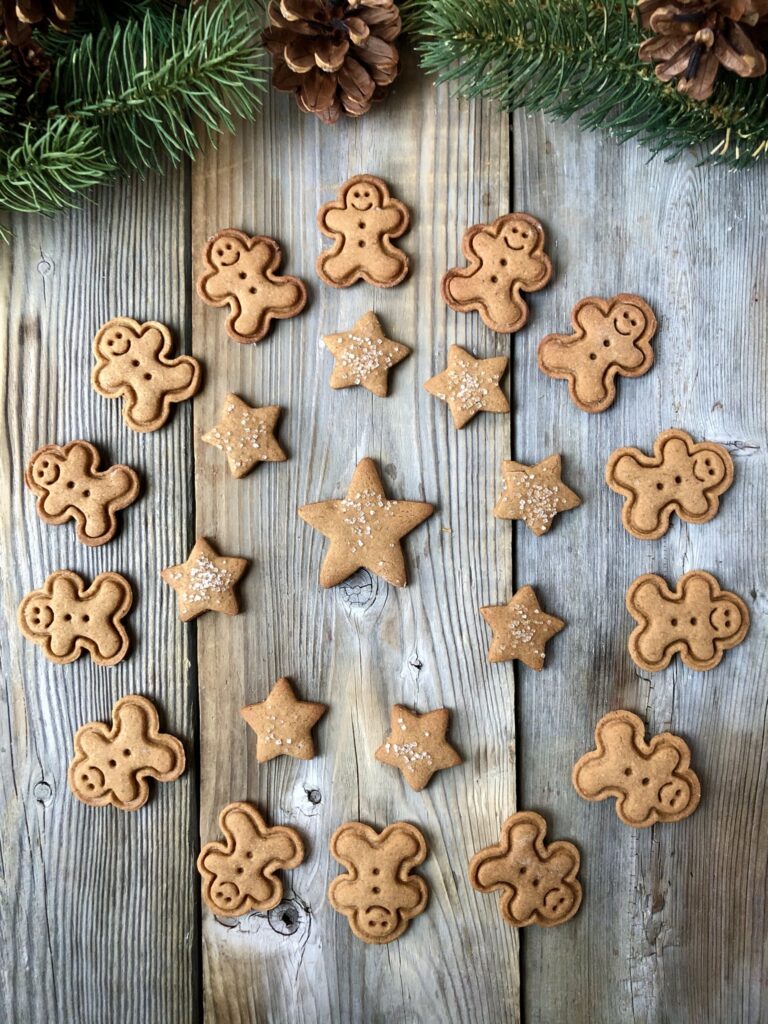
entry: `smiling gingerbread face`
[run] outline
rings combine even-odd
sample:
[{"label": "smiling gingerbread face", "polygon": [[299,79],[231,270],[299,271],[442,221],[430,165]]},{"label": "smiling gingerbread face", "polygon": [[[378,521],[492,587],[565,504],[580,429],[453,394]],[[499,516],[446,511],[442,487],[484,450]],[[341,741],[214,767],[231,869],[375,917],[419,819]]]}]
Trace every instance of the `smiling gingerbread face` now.
[{"label": "smiling gingerbread face", "polygon": [[209,262],[217,269],[221,269],[233,266],[239,261],[245,249],[241,240],[233,233],[221,233],[214,244],[210,248],[208,255]]},{"label": "smiling gingerbread face", "polygon": [[504,246],[513,252],[521,252],[529,254],[543,241],[542,234],[529,220],[511,214],[505,221],[499,236]]},{"label": "smiling gingerbread face", "polygon": [[370,179],[363,182],[357,182],[348,186],[344,193],[345,208],[364,213],[375,208],[382,208],[385,201],[378,183]]}]

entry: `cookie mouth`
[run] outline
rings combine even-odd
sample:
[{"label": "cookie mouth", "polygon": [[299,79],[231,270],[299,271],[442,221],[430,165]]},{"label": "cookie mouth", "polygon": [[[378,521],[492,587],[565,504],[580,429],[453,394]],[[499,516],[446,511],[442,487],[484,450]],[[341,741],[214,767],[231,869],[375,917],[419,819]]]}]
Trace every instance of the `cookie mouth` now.
[{"label": "cookie mouth", "polygon": [[634,331],[634,327],[633,329],[630,325],[630,329],[626,331],[622,330],[620,326],[618,317],[614,317],[612,322],[614,328],[617,333],[623,337],[629,337]]},{"label": "cookie mouth", "polygon": [[361,204],[357,202],[352,201],[351,206],[356,210],[360,212],[365,212],[373,207],[373,202],[369,202],[366,204]]},{"label": "cookie mouth", "polygon": [[509,240],[504,236],[503,241],[507,248],[513,251],[522,251],[526,246],[522,245],[517,246],[510,244]]},{"label": "cookie mouth", "polygon": [[228,259],[223,256],[219,258],[219,262],[220,266],[225,267],[230,267],[236,264],[239,260],[241,254],[239,252],[232,254]]},{"label": "cookie mouth", "polygon": [[703,458],[693,461],[693,475],[699,482],[713,484],[719,481],[724,474],[720,462],[715,462],[710,456],[710,465],[707,465]]}]

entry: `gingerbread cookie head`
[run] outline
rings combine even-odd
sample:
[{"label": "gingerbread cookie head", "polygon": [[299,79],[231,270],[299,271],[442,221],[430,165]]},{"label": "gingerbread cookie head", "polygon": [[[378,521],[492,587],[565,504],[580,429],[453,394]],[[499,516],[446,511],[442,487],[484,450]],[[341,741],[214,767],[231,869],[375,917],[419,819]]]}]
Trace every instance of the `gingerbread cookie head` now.
[{"label": "gingerbread cookie head", "polygon": [[143,807],[149,796],[148,778],[163,782],[177,779],[184,772],[185,758],[183,746],[176,737],[160,732],[157,710],[149,700],[139,695],[130,695],[117,701],[113,709],[111,727],[99,722],[88,723],[78,730],[74,738],[75,756],[68,768],[68,786],[77,799],[91,806],[112,805],[121,810],[132,811]]},{"label": "gingerbread cookie head", "polygon": [[94,340],[95,365],[92,372],[92,385],[97,392],[107,398],[123,397],[123,418],[130,428],[138,432],[151,432],[163,426],[170,415],[171,405],[185,400],[197,393],[201,382],[201,366],[192,356],[170,357],[173,344],[170,332],[165,325],[153,321],[142,323],[128,317],[119,317],[109,321],[100,328]]},{"label": "gingerbread cookie head", "polygon": [[622,511],[622,521],[626,530],[639,539],[657,539],[667,532],[672,514],[676,513],[686,522],[699,524],[709,521],[717,514],[720,496],[729,488],[733,480],[733,462],[729,453],[723,446],[707,441],[696,444],[687,432],[674,429],[661,433],[654,443],[652,456],[648,456],[636,448],[620,448],[612,453],[606,466],[605,477],[608,486],[626,499]]},{"label": "gingerbread cookie head", "polygon": [[252,910],[265,912],[273,908],[283,899],[283,884],[276,872],[295,868],[305,859],[304,845],[297,831],[287,826],[267,826],[265,820],[253,806],[245,802],[235,802],[224,807],[219,818],[219,826],[225,840],[212,842],[203,846],[196,864],[203,880],[203,899],[214,913],[231,917],[240,916]]},{"label": "gingerbread cookie head", "polygon": [[582,891],[578,876],[580,865],[579,851],[571,842],[563,841],[545,844],[546,821],[536,812],[518,812],[503,822],[499,844],[480,850],[472,859],[469,866],[469,879],[475,889],[486,894],[501,889],[500,912],[503,918],[514,927],[525,927],[532,924],[548,927],[565,923],[577,913],[581,903]]},{"label": "gingerbread cookie head", "polygon": [[408,275],[409,259],[391,240],[404,234],[411,222],[407,206],[392,197],[385,182],[375,176],[363,174],[351,178],[340,187],[337,199],[322,206],[318,213],[318,226],[323,233],[334,240],[333,246],[321,253],[317,261],[317,272],[324,282],[335,287],[347,287],[361,280],[380,287],[394,287]]},{"label": "gingerbread cookie head", "polygon": [[269,331],[273,320],[292,318],[302,311],[307,301],[307,292],[304,283],[296,277],[276,274],[282,259],[282,252],[277,242],[265,236],[249,236],[239,230],[225,229],[212,236],[206,244],[203,256],[204,270],[197,283],[198,295],[206,304],[217,307],[228,306],[230,310],[225,326],[228,334],[235,342],[244,343],[261,341]]},{"label": "gingerbread cookie head", "polygon": [[595,730],[596,749],[582,756],[573,768],[572,779],[574,787],[581,797],[592,802],[615,796],[617,814],[624,823],[641,829],[660,822],[676,822],[692,814],[698,806],[700,798],[700,784],[697,776],[690,768],[690,750],[683,739],[670,733],[658,734],[646,744],[644,722],[626,709],[607,713],[598,723]]},{"label": "gingerbread cookie head", "polygon": [[32,591],[23,598],[18,611],[19,628],[25,637],[40,646],[48,659],[61,665],[75,661],[85,650],[96,664],[108,666],[117,664],[128,653],[129,639],[122,621],[132,605],[132,590],[127,580],[119,574],[110,572],[99,574],[88,589],[80,576],[68,570],[60,570],[50,575],[42,588]]},{"label": "gingerbread cookie head", "polygon": [[76,522],[76,534],[79,541],[92,547],[106,543],[115,535],[118,526],[116,513],[134,501],[139,494],[139,480],[134,470],[120,464],[103,471],[99,470],[101,456],[94,446],[84,441],[75,441],[65,446],[46,445],[32,455],[25,474],[26,485],[37,497],[37,512],[41,519],[52,525],[59,525],[71,519]]},{"label": "gingerbread cookie head", "polygon": [[725,651],[741,643],[749,628],[750,619],[747,607],[740,597],[722,589],[715,577],[698,569],[682,576],[673,592],[662,578],[654,574],[643,575],[634,581],[626,595],[626,607],[638,624],[629,637],[629,652],[636,664],[647,671],[652,672],[665,668],[677,652],[687,667],[699,671],[705,671],[719,664]]},{"label": "gingerbread cookie head", "polygon": [[656,331],[657,320],[649,305],[636,295],[620,294],[609,300],[592,297],[584,298],[573,308],[571,316],[573,331],[572,335],[552,334],[541,340],[538,351],[538,363],[541,370],[550,377],[567,380],[571,400],[582,410],[592,413],[604,412],[616,399],[616,376],[637,377],[646,373],[652,366],[654,357],[651,341]]},{"label": "gingerbread cookie head", "polygon": [[523,213],[513,213],[498,218],[491,224],[479,224],[467,229],[462,242],[462,250],[469,266],[449,270],[442,279],[441,291],[445,302],[453,309],[460,312],[478,311],[489,329],[502,333],[510,333],[520,330],[528,320],[528,306],[520,293],[542,290],[552,277],[552,263],[544,251],[545,237],[543,227],[535,218]]},{"label": "gingerbread cookie head", "polygon": [[346,916],[354,934],[368,944],[384,944],[399,938],[406,930],[410,921],[425,909],[428,898],[428,887],[423,879],[412,870],[426,859],[427,847],[422,833],[414,826],[401,822],[390,825],[380,833],[360,822],[348,822],[337,829],[330,840],[330,850],[335,859],[347,870],[331,882],[328,893],[329,902],[337,912]]}]

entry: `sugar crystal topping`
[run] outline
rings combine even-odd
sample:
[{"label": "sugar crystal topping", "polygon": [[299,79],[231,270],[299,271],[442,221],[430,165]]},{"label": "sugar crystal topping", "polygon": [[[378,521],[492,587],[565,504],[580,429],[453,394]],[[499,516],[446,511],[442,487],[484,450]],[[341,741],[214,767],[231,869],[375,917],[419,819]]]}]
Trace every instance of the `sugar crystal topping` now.
[{"label": "sugar crystal topping", "polygon": [[537,481],[534,474],[526,472],[516,472],[512,478],[514,489],[514,497],[510,496],[508,484],[505,479],[502,488],[503,497],[519,514],[518,518],[522,519],[533,531],[548,529],[553,519],[561,507],[562,500],[558,485],[548,486]]},{"label": "sugar crystal topping", "polygon": [[344,523],[349,527],[352,537],[350,545],[353,551],[361,549],[382,526],[382,518],[393,515],[397,503],[389,500],[382,493],[371,488],[367,488],[355,493],[352,497],[348,496],[340,501],[341,509]]},{"label": "sugar crystal topping", "polygon": [[483,409],[488,395],[489,387],[498,384],[498,377],[482,368],[478,368],[474,373],[461,366],[455,367],[449,367],[445,372],[448,386],[445,394],[439,394],[440,399],[457,403],[462,410],[468,412],[476,412]]},{"label": "sugar crystal topping", "polygon": [[[216,446],[222,449],[237,469],[249,466],[257,456],[259,450],[267,428],[263,421],[255,420],[248,410],[244,410],[240,416],[236,426],[222,429],[217,426],[210,431],[210,436]],[[236,410],[236,406],[232,403],[228,403],[225,411],[226,415],[232,415]]]},{"label": "sugar crystal topping", "polygon": [[[184,604],[191,605],[210,601],[218,595],[224,594],[231,589],[235,581],[234,575],[224,566],[217,566],[205,555],[200,555],[186,573],[185,587],[180,596]],[[183,579],[184,575],[180,572],[174,574],[174,578]]]},{"label": "sugar crystal topping", "polygon": [[[428,767],[432,767],[433,761],[431,753],[422,746],[418,738],[401,743],[396,743],[389,740],[384,744],[384,748],[387,753],[392,753],[402,764],[402,769],[413,773],[419,764],[424,764]],[[402,717],[398,717],[397,721],[401,731],[407,731],[407,727]],[[428,731],[423,731],[423,735],[426,739],[431,735]]]},{"label": "sugar crystal topping", "polygon": [[[393,365],[393,354],[387,351],[384,345],[384,339],[358,335],[349,332],[344,335],[344,345],[336,355],[337,360],[341,367],[347,380],[351,383],[358,385],[373,373],[382,368],[390,369]],[[397,353],[399,355],[399,346],[395,346]]]}]

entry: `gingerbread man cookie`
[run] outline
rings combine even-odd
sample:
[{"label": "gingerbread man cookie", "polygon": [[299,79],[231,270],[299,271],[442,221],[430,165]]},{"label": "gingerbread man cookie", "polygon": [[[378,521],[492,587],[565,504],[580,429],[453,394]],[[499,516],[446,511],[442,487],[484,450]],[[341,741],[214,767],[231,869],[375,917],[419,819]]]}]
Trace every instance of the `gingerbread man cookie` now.
[{"label": "gingerbread man cookie", "polygon": [[385,182],[375,176],[363,174],[348,179],[340,188],[336,199],[322,206],[317,214],[318,225],[323,234],[335,240],[333,246],[321,253],[317,261],[317,272],[325,283],[335,287],[347,287],[361,280],[373,285],[386,288],[398,285],[408,275],[409,257],[390,241],[403,235],[411,224],[408,208],[400,201],[392,198]]},{"label": "gingerbread man cookie", "polygon": [[622,511],[622,521],[626,530],[639,539],[657,539],[667,532],[672,514],[677,513],[684,521],[697,524],[709,521],[717,514],[720,496],[732,485],[734,468],[730,453],[721,445],[706,441],[696,444],[690,435],[681,430],[671,429],[659,434],[654,443],[652,457],[633,447],[620,448],[613,452],[606,465],[605,478],[609,487],[626,499]]},{"label": "gingerbread man cookie", "polygon": [[544,251],[545,237],[543,227],[535,218],[523,213],[512,213],[498,218],[491,224],[478,224],[466,230],[462,242],[462,251],[469,265],[464,268],[453,268],[443,276],[441,288],[444,301],[457,312],[478,311],[489,329],[502,333],[517,332],[528,320],[528,305],[521,296],[522,291],[538,291],[546,286],[552,275],[552,263]]},{"label": "gingerbread man cookie", "polygon": [[482,849],[472,859],[469,865],[469,880],[476,890],[485,893],[501,890],[500,914],[512,927],[525,927],[532,924],[548,927],[563,924],[576,914],[581,904],[582,891],[578,876],[581,857],[576,846],[567,840],[545,844],[546,822],[539,813],[522,811],[509,817],[502,825],[499,844]]},{"label": "gingerbread man cookie", "polygon": [[122,576],[113,572],[98,574],[89,588],[78,574],[68,570],[60,570],[48,576],[43,587],[26,595],[19,606],[18,619],[20,630],[25,637],[40,646],[48,659],[59,664],[74,662],[86,650],[96,664],[110,666],[119,663],[128,652],[129,640],[122,622],[132,605],[132,592],[129,582]]},{"label": "gingerbread man cookie", "polygon": [[139,432],[151,432],[163,426],[169,417],[171,405],[185,400],[197,393],[201,382],[201,366],[192,356],[169,357],[173,344],[169,329],[164,325],[153,321],[142,323],[128,317],[119,317],[106,322],[97,333],[94,342],[95,365],[92,374],[92,385],[97,392],[107,398],[124,397],[123,416],[130,429]]},{"label": "gingerbread man cookie", "polygon": [[158,713],[151,701],[141,695],[130,695],[118,700],[113,707],[111,727],[99,722],[91,722],[78,729],[74,739],[75,757],[70,763],[67,776],[69,788],[78,800],[91,806],[112,805],[121,810],[134,811],[143,806],[149,798],[148,778],[163,782],[175,780],[184,772],[185,756],[182,744],[176,737],[160,732]]},{"label": "gingerbread man cookie", "polygon": [[701,792],[698,776],[690,769],[690,749],[682,738],[667,732],[654,736],[648,744],[645,740],[645,726],[641,718],[626,710],[618,710],[606,714],[598,723],[595,730],[596,749],[582,756],[573,768],[572,779],[574,787],[582,798],[593,802],[615,796],[617,816],[628,826],[643,828],[661,822],[676,822],[692,814],[698,806]]},{"label": "gingerbread man cookie", "polygon": [[52,525],[60,525],[71,519],[75,521],[77,540],[92,547],[105,544],[115,535],[117,528],[117,512],[131,504],[139,494],[139,480],[135,471],[124,465],[115,465],[106,470],[100,471],[100,455],[95,446],[85,441],[75,441],[63,446],[51,444],[42,447],[33,454],[25,472],[26,485],[37,497],[37,512],[42,520]]},{"label": "gingerbread man cookie", "polygon": [[636,295],[620,294],[609,300],[592,297],[582,299],[572,310],[571,317],[574,334],[550,334],[538,344],[538,367],[550,377],[567,380],[571,400],[581,409],[590,413],[602,412],[614,403],[616,396],[616,376],[639,377],[651,368],[655,357],[650,343],[657,329],[656,317],[648,304]]},{"label": "gingerbread man cookie", "polygon": [[633,581],[626,595],[626,607],[638,624],[629,637],[629,652],[636,664],[651,673],[667,667],[675,654],[679,653],[684,664],[694,670],[705,671],[718,665],[725,651],[741,643],[749,629],[750,619],[747,607],[740,597],[721,588],[716,578],[707,572],[697,570],[684,574],[673,592],[662,578],[654,574],[646,574]]},{"label": "gingerbread man cookie", "polygon": [[242,344],[261,341],[269,331],[273,320],[293,318],[303,310],[308,299],[305,284],[297,277],[276,274],[282,259],[282,252],[277,242],[266,236],[248,236],[244,232],[230,228],[220,231],[207,241],[203,256],[205,268],[197,283],[198,296],[207,304],[216,307],[229,306],[230,311],[225,326],[228,335],[235,341]]},{"label": "gingerbread man cookie", "polygon": [[283,897],[283,884],[276,872],[297,867],[305,858],[304,845],[297,831],[287,826],[267,826],[265,820],[253,806],[245,802],[235,802],[224,807],[219,818],[219,826],[225,841],[211,842],[203,846],[196,865],[203,879],[203,899],[214,913],[231,917],[240,916],[252,910],[267,911],[278,905]]},{"label": "gingerbread man cookie", "polygon": [[339,827],[331,838],[330,849],[334,858],[347,870],[331,882],[328,892],[329,901],[334,910],[347,917],[353,933],[364,942],[371,944],[386,944],[400,937],[406,930],[411,920],[425,909],[429,895],[426,881],[411,870],[426,860],[427,848],[424,837],[419,829],[407,823],[397,822],[378,833],[371,827],[360,822],[348,822]]}]

